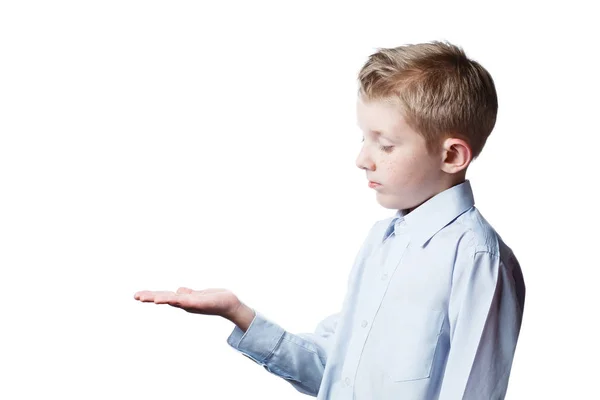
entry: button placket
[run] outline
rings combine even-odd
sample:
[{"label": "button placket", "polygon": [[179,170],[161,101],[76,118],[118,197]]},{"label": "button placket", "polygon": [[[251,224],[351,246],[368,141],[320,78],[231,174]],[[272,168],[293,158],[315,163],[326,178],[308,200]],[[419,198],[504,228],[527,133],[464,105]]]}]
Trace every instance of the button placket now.
[{"label": "button placket", "polygon": [[[403,248],[403,252],[406,248],[406,244],[402,242],[406,239],[405,235],[407,228],[406,221],[402,218],[398,218],[394,223],[394,228],[392,234],[393,237],[396,237],[395,240],[401,239],[400,243],[402,243],[401,247]],[[391,265],[381,262],[384,268],[380,277],[381,281],[386,281],[390,279],[390,275],[394,271],[389,269],[393,266],[394,270],[397,265]],[[388,282],[383,285],[388,286]]]},{"label": "button placket", "polygon": [[[389,249],[382,254],[383,248],[389,246],[391,243],[383,243],[371,256],[367,262],[373,266],[372,271],[373,275],[367,279],[373,286],[373,290],[365,299],[364,305],[356,314],[358,320],[361,328],[353,336],[348,345],[353,351],[348,353],[341,372],[342,384],[348,388],[352,387],[353,382],[361,360],[362,350],[366,342],[370,330],[368,327],[372,325],[378,309],[390,283],[391,277],[397,264],[389,261]],[[398,231],[398,236],[404,236],[402,232],[406,229],[404,220],[396,221],[394,228],[397,233]],[[405,251],[407,243],[403,243],[406,238],[402,238],[399,243],[394,245],[395,251]],[[364,319],[358,319],[361,315]],[[376,280],[379,275],[379,282]],[[373,271],[377,269],[380,271]]]}]

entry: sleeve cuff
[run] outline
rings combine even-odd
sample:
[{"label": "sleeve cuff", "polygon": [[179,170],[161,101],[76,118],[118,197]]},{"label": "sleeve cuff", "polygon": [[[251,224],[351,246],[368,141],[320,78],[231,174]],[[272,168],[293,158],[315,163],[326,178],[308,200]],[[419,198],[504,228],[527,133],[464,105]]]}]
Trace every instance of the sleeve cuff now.
[{"label": "sleeve cuff", "polygon": [[239,327],[235,326],[227,340],[227,342],[230,346],[248,356],[255,361],[262,364],[269,358],[283,337],[285,330],[276,324],[268,320],[261,314],[255,311],[255,316],[245,333]]}]

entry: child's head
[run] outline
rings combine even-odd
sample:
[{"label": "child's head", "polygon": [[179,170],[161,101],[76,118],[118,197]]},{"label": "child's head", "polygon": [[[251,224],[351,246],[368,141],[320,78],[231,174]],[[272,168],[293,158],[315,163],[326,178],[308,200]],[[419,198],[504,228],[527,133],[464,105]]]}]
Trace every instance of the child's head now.
[{"label": "child's head", "polygon": [[371,55],[359,73],[360,86],[357,107],[358,123],[364,134],[364,143],[357,160],[357,166],[366,170],[368,179],[381,184],[375,187],[379,203],[386,208],[409,209],[416,207],[429,198],[463,180],[468,166],[473,159],[478,156],[495,124],[497,111],[497,97],[494,83],[490,74],[478,63],[467,58],[463,50],[449,43],[434,42],[383,49]]}]

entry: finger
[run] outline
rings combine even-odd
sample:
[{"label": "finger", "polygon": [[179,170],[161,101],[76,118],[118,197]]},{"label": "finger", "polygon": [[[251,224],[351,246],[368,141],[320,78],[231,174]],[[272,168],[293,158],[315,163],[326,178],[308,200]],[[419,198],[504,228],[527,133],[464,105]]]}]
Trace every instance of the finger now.
[{"label": "finger", "polygon": [[139,300],[143,302],[152,302],[158,297],[162,296],[166,296],[174,294],[174,292],[170,291],[142,291],[144,292],[139,292],[138,300]]},{"label": "finger", "polygon": [[155,304],[177,304],[183,296],[189,296],[185,294],[177,294],[173,292],[168,292],[164,291],[166,292],[161,292],[155,296],[154,296],[153,300]]},{"label": "finger", "polygon": [[194,309],[198,310],[204,308],[203,303],[196,297],[192,294],[173,294],[171,295],[164,295],[156,298],[155,301],[156,304],[167,304],[171,306],[180,308],[189,309]]},{"label": "finger", "polygon": [[144,291],[139,291],[134,294],[134,298],[137,300],[143,301],[147,301],[148,298],[151,297],[153,292],[148,290],[142,290]]},{"label": "finger", "polygon": [[193,292],[193,290],[189,288],[185,287],[181,287],[175,292],[178,294],[189,294]]}]

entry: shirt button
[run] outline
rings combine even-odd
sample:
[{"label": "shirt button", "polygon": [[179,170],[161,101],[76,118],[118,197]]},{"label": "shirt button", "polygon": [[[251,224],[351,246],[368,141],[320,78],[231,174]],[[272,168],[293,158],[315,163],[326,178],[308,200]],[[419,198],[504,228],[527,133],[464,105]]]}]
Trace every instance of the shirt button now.
[{"label": "shirt button", "polygon": [[382,280],[387,280],[388,276],[387,272],[386,274],[385,272],[381,277]]},{"label": "shirt button", "polygon": [[350,378],[348,377],[346,377],[344,382],[345,382],[346,385],[350,385]]},{"label": "shirt button", "polygon": [[394,229],[398,231],[398,232],[402,232],[405,228],[406,224],[407,223],[404,220],[398,221],[395,223]]},{"label": "shirt button", "polygon": [[361,324],[361,325],[363,328],[367,326],[367,324],[368,324],[366,320],[363,320]]}]

